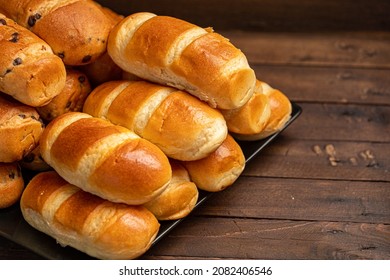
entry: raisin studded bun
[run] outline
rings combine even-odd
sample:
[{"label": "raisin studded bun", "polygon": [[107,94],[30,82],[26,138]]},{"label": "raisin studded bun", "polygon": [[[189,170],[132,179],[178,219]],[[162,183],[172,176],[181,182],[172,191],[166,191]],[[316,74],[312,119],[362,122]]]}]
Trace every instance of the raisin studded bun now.
[{"label": "raisin studded bun", "polygon": [[22,168],[27,170],[39,172],[51,170],[52,169],[43,159],[40,152],[40,146],[38,145],[35,149],[24,157],[23,158],[19,163]]},{"label": "raisin studded bun", "polygon": [[[64,64],[59,57],[53,54],[52,50],[48,44],[40,38],[31,32],[0,13],[0,91],[27,105],[34,106],[42,106],[48,103],[53,98],[60,93],[65,84],[66,72]],[[0,12],[4,5],[0,1]]]},{"label": "raisin studded bun", "polygon": [[83,107],[84,102],[88,95],[91,91],[91,86],[87,76],[82,72],[78,70],[72,69],[67,69],[67,74],[65,87],[59,95],[54,98],[51,102],[44,106],[36,108],[38,112],[44,121],[48,122],[61,115],[67,112],[74,112],[81,111]]},{"label": "raisin studded bun", "polygon": [[24,188],[24,181],[21,175],[20,168],[17,162],[11,163],[0,163],[0,209],[6,208],[11,206],[18,202],[20,198]]},{"label": "raisin studded bun", "polygon": [[23,104],[5,95],[0,94],[0,162],[10,162],[19,161],[33,150],[38,144],[41,135],[44,129],[44,126],[40,117],[35,108]]},{"label": "raisin studded bun", "polygon": [[47,42],[51,47],[56,55],[60,57],[66,65],[82,65],[90,63],[95,60],[106,51],[107,38],[112,25],[111,21],[107,14],[93,1],[73,0],[34,0],[36,1],[24,0],[13,1],[5,0],[0,0],[0,11],[15,21],[23,27],[27,28]]}]

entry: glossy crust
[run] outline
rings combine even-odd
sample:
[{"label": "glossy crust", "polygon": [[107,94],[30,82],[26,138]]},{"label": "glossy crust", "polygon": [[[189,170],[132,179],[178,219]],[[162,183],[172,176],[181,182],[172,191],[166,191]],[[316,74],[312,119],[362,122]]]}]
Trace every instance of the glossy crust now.
[{"label": "glossy crust", "polygon": [[217,107],[223,109],[232,109],[244,105],[253,93],[256,78],[254,72],[250,67],[244,54],[225,38],[209,29],[204,29],[185,21],[173,17],[161,16],[145,12],[131,15],[127,17],[114,27],[110,34],[107,49],[113,60],[124,70],[144,79],[182,89],[196,96],[200,99],[207,102],[211,107]]},{"label": "glossy crust", "polygon": [[0,209],[6,208],[11,206],[18,202],[22,194],[24,187],[24,181],[21,173],[20,168],[17,162],[7,163],[0,163]]},{"label": "glossy crust", "polygon": [[94,1],[84,0],[55,0],[51,1],[45,0],[22,0],[14,1],[0,0],[0,10],[21,25],[29,29],[48,43],[51,47],[55,54],[62,58],[66,65],[84,65],[92,62],[106,51],[107,38],[112,26],[110,19]]},{"label": "glossy crust", "polygon": [[42,119],[48,122],[61,115],[67,112],[78,112],[82,110],[85,100],[90,92],[91,92],[92,88],[87,76],[82,72],[78,70],[72,69],[67,69],[67,73],[65,86],[59,95],[52,99],[47,105],[36,108]]},{"label": "glossy crust", "polygon": [[18,161],[35,149],[44,130],[44,126],[40,117],[35,108],[23,104],[7,96],[0,95],[0,162],[11,162]]},{"label": "glossy crust", "polygon": [[228,135],[226,139],[217,150],[205,158],[195,161],[191,161],[181,162],[188,172],[192,181],[194,182],[199,189],[211,192],[216,192],[224,190],[235,182],[241,174],[245,167],[245,157],[240,147],[231,135]]},{"label": "glossy crust", "polygon": [[125,126],[139,135],[158,146],[168,157],[180,160],[197,160],[210,154],[223,142],[227,135],[227,128],[226,123],[221,113],[186,92],[144,81],[115,81],[106,83],[94,89],[85,102],[83,111],[96,117],[104,118],[115,124]]},{"label": "glossy crust", "polygon": [[83,191],[77,187],[68,183],[53,171],[39,173],[30,181],[23,193],[20,204],[23,216],[30,225],[54,238],[63,246],[71,246],[94,257],[102,259],[134,259],[148,250],[159,231],[159,223],[152,213],[142,206],[131,206],[119,203],[113,203]]},{"label": "glossy crust", "polygon": [[269,98],[266,94],[263,94],[262,86],[260,81],[257,81],[254,93],[247,103],[243,106],[239,108],[231,110],[220,110],[226,120],[229,132],[242,135],[250,135],[257,134],[263,131],[267,124],[270,118],[271,114],[271,108]]},{"label": "glossy crust", "polygon": [[34,106],[41,106],[47,103],[61,92],[65,84],[66,74],[65,67],[60,58],[53,54],[52,50],[48,44],[28,30],[17,24],[12,20],[0,14],[0,90],[17,100],[27,105]]},{"label": "glossy crust", "polygon": [[190,214],[197,202],[199,194],[197,187],[190,179],[188,172],[179,162],[171,159],[170,161],[172,169],[172,180],[166,189],[157,197],[144,205],[148,209],[155,215],[158,220],[173,220],[183,218]]},{"label": "glossy crust", "polygon": [[222,112],[228,124],[229,130],[236,139],[247,141],[253,141],[263,139],[281,130],[286,124],[291,117],[292,109],[291,103],[287,96],[280,91],[271,87],[269,84],[258,80],[256,86],[255,94],[249,102],[240,109],[234,112]]},{"label": "glossy crust", "polygon": [[43,159],[51,166],[64,178],[69,182],[83,189],[108,200],[130,204],[143,204],[160,194],[167,186],[171,178],[171,169],[167,157],[158,147],[146,140],[141,138],[126,128],[112,124],[100,118],[94,118],[87,114],[75,112],[69,112],[58,117],[49,124],[42,135],[40,145]]}]

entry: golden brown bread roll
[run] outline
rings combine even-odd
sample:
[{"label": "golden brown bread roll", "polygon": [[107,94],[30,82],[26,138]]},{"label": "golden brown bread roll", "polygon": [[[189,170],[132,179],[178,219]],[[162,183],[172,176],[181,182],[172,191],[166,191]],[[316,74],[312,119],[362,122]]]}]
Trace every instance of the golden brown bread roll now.
[{"label": "golden brown bread roll", "polygon": [[93,116],[104,118],[115,124],[123,126],[133,131],[143,138],[148,140],[155,144],[169,157],[181,160],[194,160],[202,158],[214,151],[224,140],[227,134],[227,128],[225,120],[220,112],[187,93],[173,88],[142,81],[112,81],[103,84],[93,90],[85,102],[83,111]]},{"label": "golden brown bread roll", "polygon": [[[64,86],[66,76],[65,67],[61,59],[54,55],[49,45],[41,39],[28,30],[17,24],[12,20],[0,14],[0,90],[26,105],[35,106],[41,106],[48,103],[54,97],[60,93]],[[0,3],[0,7],[4,4]]]},{"label": "golden brown bread roll", "polygon": [[[93,62],[82,66],[80,68],[88,77],[91,84],[95,87],[105,82],[116,80],[120,80],[122,76],[122,69],[116,64],[114,62],[109,55],[107,51],[106,51]],[[112,10],[106,7],[100,6],[102,10],[108,17],[111,21],[112,27],[125,17],[118,14]]]},{"label": "golden brown bread roll", "polygon": [[150,13],[143,12],[129,15],[113,28],[109,36],[107,49],[114,62],[124,70],[144,79],[182,89],[209,103],[210,107],[217,107],[223,109],[232,109],[244,105],[253,93],[256,78],[254,72],[250,67],[244,54],[225,38],[209,29],[204,29],[188,22],[176,18],[165,16],[160,16]]},{"label": "golden brown bread roll", "polygon": [[88,95],[92,89],[87,76],[79,70],[71,69],[67,69],[67,73],[65,86],[59,95],[52,99],[47,105],[36,108],[42,119],[48,122],[52,120],[58,116],[63,114],[67,112],[76,111],[74,112],[82,111],[83,105]]},{"label": "golden brown bread roll", "polygon": [[105,82],[116,80],[121,80],[123,72],[121,68],[115,64],[107,52],[105,52],[93,62],[89,64],[80,67],[80,70],[86,74],[91,84],[95,87]]},{"label": "golden brown bread roll", "polygon": [[241,148],[231,135],[228,135],[226,139],[217,150],[205,158],[195,161],[189,161],[181,162],[188,172],[192,181],[194,182],[199,189],[211,192],[217,192],[225,189],[234,183],[241,174],[245,167],[245,158]]},{"label": "golden brown bread roll", "polygon": [[148,141],[141,138],[126,128],[118,126],[99,118],[94,118],[87,114],[76,112],[70,112],[62,115],[50,122],[42,134],[40,142],[41,153],[44,160],[66,180],[84,190],[114,202],[122,202],[128,204],[143,204],[160,194],[167,186],[171,178],[171,169],[168,159],[160,149]]},{"label": "golden brown bread roll", "polygon": [[251,98],[243,107],[233,110],[221,110],[227,123],[229,131],[234,137],[240,140],[249,141],[263,139],[281,130],[290,118],[292,111],[291,101],[280,91],[271,87],[270,85],[262,81],[257,80],[254,94]]},{"label": "golden brown bread roll", "polygon": [[51,47],[56,55],[62,58],[65,64],[70,65],[82,65],[93,62],[94,60],[106,51],[107,38],[112,25],[110,19],[94,1],[84,0],[20,0],[16,1],[0,0],[0,11],[24,27],[29,29],[48,43]]},{"label": "golden brown bread roll", "polygon": [[161,194],[151,201],[150,201],[143,205],[154,214],[158,220],[173,220],[186,217],[194,208],[197,202],[199,193],[196,185],[192,182],[186,169],[177,161],[171,159],[170,161],[172,169],[172,180],[168,186]]},{"label": "golden brown bread roll", "polygon": [[12,162],[20,160],[34,149],[38,144],[41,135],[44,129],[44,126],[37,111],[32,107],[23,104],[5,95],[0,94],[0,162]]},{"label": "golden brown bread roll", "polygon": [[18,202],[22,194],[24,187],[24,182],[23,178],[21,174],[20,168],[17,162],[9,163],[0,163],[0,209],[6,208],[11,206]]},{"label": "golden brown bread roll", "polygon": [[[290,120],[292,112],[292,105],[288,97],[283,93],[280,90],[272,88],[270,85],[264,82],[261,82],[262,89],[264,94],[268,96],[271,109],[271,115],[264,130],[258,135],[257,135],[256,139],[260,139],[264,138],[281,130],[286,124]],[[253,139],[251,136],[249,140]]]},{"label": "golden brown bread roll", "polygon": [[20,204],[23,216],[30,225],[56,239],[61,246],[71,246],[94,257],[102,259],[133,259],[147,251],[159,231],[159,223],[152,213],[142,206],[131,206],[123,204],[110,202],[86,192],[67,182],[54,171],[38,173],[30,182],[23,193]]}]

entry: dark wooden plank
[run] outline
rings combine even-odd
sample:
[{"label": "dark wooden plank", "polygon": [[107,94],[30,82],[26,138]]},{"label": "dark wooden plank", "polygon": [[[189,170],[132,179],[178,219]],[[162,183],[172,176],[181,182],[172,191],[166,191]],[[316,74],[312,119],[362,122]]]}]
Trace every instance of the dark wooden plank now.
[{"label": "dark wooden plank", "polygon": [[152,0],[134,1],[108,0],[97,0],[100,2],[125,15],[140,11],[150,11],[158,14],[174,16],[184,19],[202,26],[213,26],[219,29],[244,29],[274,31],[289,31],[306,30],[310,31],[327,30],[388,30],[390,26],[389,16],[390,4],[387,0],[374,0],[320,1],[300,0],[292,2],[281,0],[226,0],[222,1],[204,0],[188,0],[184,1],[172,0],[162,0],[156,1]]},{"label": "dark wooden plank", "polygon": [[390,105],[390,70],[386,69],[361,69],[341,67],[312,67],[269,65],[254,65],[254,69],[258,78],[281,90],[291,99],[298,102],[344,103],[342,104],[350,103],[372,105]]},{"label": "dark wooden plank", "polygon": [[[221,192],[213,195],[196,213],[203,216],[234,217],[269,219],[276,219],[318,221],[357,222],[390,224],[390,183],[378,182],[360,182],[321,180],[293,179],[254,177],[240,177],[232,186]],[[281,174],[283,169],[279,168]]]},{"label": "dark wooden plank", "polygon": [[371,142],[381,142],[386,143],[390,142],[390,106],[372,106],[341,104],[335,104],[299,103],[303,110],[301,116],[290,126],[286,132],[293,137],[299,139],[335,141],[355,141],[360,142],[364,141]]},{"label": "dark wooden plank", "polygon": [[261,64],[325,66],[331,67],[340,66],[385,68],[390,68],[390,32],[359,32],[349,33],[344,32],[322,33],[276,33],[254,32],[222,32],[230,41],[244,52],[252,65]]},{"label": "dark wooden plank", "polygon": [[298,221],[276,220],[240,219],[210,218],[206,217],[193,217],[184,222],[147,253],[142,258],[166,256],[191,256],[191,258],[224,258],[247,259],[390,259],[390,225],[361,223]]},{"label": "dark wooden plank", "polygon": [[271,145],[265,149],[247,165],[243,173],[247,176],[311,179],[338,180],[390,182],[390,144],[363,142],[344,142],[317,140],[300,140],[282,136]]}]

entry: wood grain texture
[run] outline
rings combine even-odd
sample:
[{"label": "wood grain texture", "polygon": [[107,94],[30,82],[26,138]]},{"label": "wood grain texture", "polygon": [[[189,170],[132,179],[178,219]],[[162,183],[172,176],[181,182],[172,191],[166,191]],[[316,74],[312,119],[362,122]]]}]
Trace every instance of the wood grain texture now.
[{"label": "wood grain texture", "polygon": [[299,139],[332,141],[381,142],[388,143],[390,140],[390,106],[369,106],[348,104],[316,103],[299,103],[304,111],[298,120],[292,124],[291,129],[287,133],[293,138]]},{"label": "wood grain texture", "polygon": [[305,30],[309,31],[328,30],[390,30],[390,21],[388,14],[390,3],[385,0],[373,0],[369,1],[361,0],[349,0],[339,1],[335,0],[323,1],[298,0],[293,2],[281,0],[218,0],[214,1],[206,0],[164,0],[156,1],[152,0],[130,1],[125,4],[120,0],[98,0],[98,2],[110,6],[115,10],[124,14],[128,14],[141,11],[146,11],[178,17],[192,22],[204,27],[211,26],[217,29],[240,29],[261,31],[265,30],[274,32],[287,31],[298,31]]},{"label": "wood grain texture", "polygon": [[[213,26],[246,54],[258,78],[281,90],[293,101],[298,103],[303,109],[301,116],[273,142],[248,164],[243,174],[233,186],[213,196],[141,258],[148,259],[375,259],[390,259],[390,31],[390,2],[385,0],[330,1],[238,0],[214,1],[197,0],[179,1],[170,0],[118,1],[100,0],[124,15],[139,11],[147,11],[179,17],[202,26]],[[33,253],[0,238],[0,258],[33,259],[37,257]],[[10,221],[10,228],[17,226]]]},{"label": "wood grain texture", "polygon": [[160,255],[163,251],[165,256],[189,256],[196,258],[228,258],[251,259],[384,259],[390,258],[390,225],[365,223],[335,222],[328,221],[324,222],[279,220],[237,219],[212,218],[212,224],[210,218],[194,217],[183,222],[181,226],[174,229],[170,235],[150,250],[143,258],[152,257],[159,253],[159,259],[164,257]]},{"label": "wood grain texture", "polygon": [[282,91],[291,99],[298,102],[334,103],[349,104],[382,105],[390,106],[390,69],[353,68],[351,67],[324,67],[292,65],[293,66],[268,65],[256,64],[253,67],[259,79],[262,79]]},{"label": "wood grain texture", "polygon": [[[259,176],[255,177],[241,176],[236,183],[223,192],[214,195],[195,213],[198,215],[231,218],[278,219],[295,220],[301,220],[303,216],[307,221],[332,221],[364,223],[377,223],[390,224],[390,210],[388,206],[390,194],[390,182],[354,182],[333,180],[293,179],[288,178],[284,179],[263,177]],[[281,167],[278,172],[282,172],[286,168]]]},{"label": "wood grain texture", "polygon": [[389,47],[390,39],[390,32],[318,32],[312,33],[308,32],[290,33],[281,32],[277,33],[257,32],[241,32],[227,31],[222,33],[226,37],[246,54],[251,64],[301,65],[312,66],[335,67],[344,66],[365,68],[369,67],[377,69],[386,68],[390,68],[390,51]]},{"label": "wood grain texture", "polygon": [[367,181],[390,182],[390,145],[381,143],[337,141],[327,140],[299,140],[285,137],[281,137],[263,151],[259,156],[254,158],[246,167],[243,175],[250,176],[310,179],[343,180],[356,181]]}]

